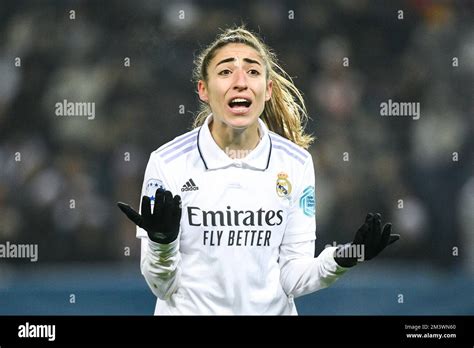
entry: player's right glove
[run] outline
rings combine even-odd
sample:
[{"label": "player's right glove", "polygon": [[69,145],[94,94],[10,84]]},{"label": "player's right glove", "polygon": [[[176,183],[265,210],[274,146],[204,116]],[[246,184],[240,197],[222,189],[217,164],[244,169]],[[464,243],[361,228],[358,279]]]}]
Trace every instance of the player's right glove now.
[{"label": "player's right glove", "polygon": [[116,204],[127,217],[138,226],[147,231],[149,239],[157,243],[164,244],[168,244],[176,240],[179,232],[181,213],[181,199],[179,195],[173,196],[171,192],[160,188],[156,191],[154,208],[152,215],[150,198],[147,196],[143,196],[141,209],[142,215],[138,214],[134,209],[127,204],[120,202]]}]

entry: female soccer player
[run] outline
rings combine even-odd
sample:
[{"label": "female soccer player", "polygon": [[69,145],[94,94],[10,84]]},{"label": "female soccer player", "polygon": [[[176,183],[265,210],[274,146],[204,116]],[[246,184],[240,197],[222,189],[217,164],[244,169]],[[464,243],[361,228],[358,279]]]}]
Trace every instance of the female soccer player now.
[{"label": "female soccer player", "polygon": [[358,230],[353,242],[342,247],[328,247],[315,259],[315,183],[312,157],[306,149],[313,139],[303,131],[307,115],[302,96],[289,77],[276,61],[276,57],[258,37],[241,27],[224,31],[196,60],[195,76],[202,108],[195,120],[195,129],[162,146],[151,154],[146,170],[142,190],[141,215],[124,203],[118,203],[119,207],[137,226],[137,236],[141,238],[141,270],[152,292],[158,297],[154,314],[297,314],[293,299],[328,286],[360,260],[372,258],[399,236],[390,234],[391,224],[386,224],[382,232],[380,215],[368,214],[365,222]]}]

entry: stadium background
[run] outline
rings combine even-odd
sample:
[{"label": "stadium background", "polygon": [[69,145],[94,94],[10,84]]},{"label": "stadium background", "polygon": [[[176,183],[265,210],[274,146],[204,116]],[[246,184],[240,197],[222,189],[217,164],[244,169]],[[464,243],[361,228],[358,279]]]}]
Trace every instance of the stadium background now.
[{"label": "stadium background", "polygon": [[[144,171],[149,154],[161,144],[190,129],[194,111],[198,110],[198,100],[191,77],[194,54],[213,39],[220,28],[243,22],[265,38],[304,95],[311,118],[307,129],[318,137],[311,149],[315,163],[317,199],[317,255],[328,243],[350,241],[368,211],[380,211],[403,239],[385,251],[378,259],[355,268],[330,288],[296,300],[300,314],[474,314],[474,254],[473,97],[474,49],[473,6],[471,1],[274,1],[7,1],[0,4],[0,242],[39,244],[39,261],[0,259],[0,314],[153,314],[154,299],[139,271],[139,245],[133,225],[115,208],[118,200],[138,205]],[[421,103],[421,118],[380,116],[380,103],[390,100]],[[55,103],[64,101],[95,102],[96,118],[55,116]],[[349,67],[342,66],[344,56],[349,58]],[[350,160],[343,161],[343,153],[348,151]],[[15,161],[15,153],[21,153],[21,161]],[[124,65],[126,57],[130,58],[130,67]],[[76,208],[69,209],[72,198]]]}]

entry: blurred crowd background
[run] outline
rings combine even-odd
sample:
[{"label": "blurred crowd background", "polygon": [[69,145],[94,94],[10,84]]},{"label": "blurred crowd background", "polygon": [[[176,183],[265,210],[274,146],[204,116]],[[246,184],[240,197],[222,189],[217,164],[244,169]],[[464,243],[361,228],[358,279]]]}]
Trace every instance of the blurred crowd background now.
[{"label": "blurred crowd background", "polygon": [[[149,154],[164,143],[189,130],[198,107],[196,87],[191,81],[194,56],[224,28],[243,23],[263,37],[304,95],[311,119],[306,128],[318,138],[310,148],[315,162],[317,198],[317,254],[327,244],[350,241],[368,211],[379,212],[403,238],[380,257],[407,266],[419,261],[441,270],[462,269],[474,274],[473,76],[474,54],[473,1],[281,1],[19,1],[3,1],[0,5],[0,242],[39,243],[39,262],[133,262],[138,268],[139,246],[134,227],[115,206],[119,200],[138,206],[143,175]],[[381,117],[380,103],[389,101],[420,102],[422,117]],[[96,118],[55,116],[55,103],[64,101],[95,102]],[[0,263],[21,264],[18,260],[2,259]],[[343,57],[349,57],[349,66],[343,66]],[[349,152],[349,161],[343,161],[343,152]],[[130,66],[125,66],[125,58],[130,58]],[[14,160],[19,152],[22,161]],[[70,209],[72,198],[76,208]]]}]

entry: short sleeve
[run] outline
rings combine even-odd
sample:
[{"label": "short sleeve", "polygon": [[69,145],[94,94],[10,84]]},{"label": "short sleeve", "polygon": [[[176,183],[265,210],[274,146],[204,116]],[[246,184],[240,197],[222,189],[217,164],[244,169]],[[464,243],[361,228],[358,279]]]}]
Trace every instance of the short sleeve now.
[{"label": "short sleeve", "polygon": [[316,207],[315,186],[315,178],[312,158],[310,154],[304,165],[302,173],[303,173],[298,186],[292,197],[291,206],[289,212],[288,221],[285,232],[283,237],[282,244],[305,242],[305,241],[316,240],[316,220],[315,211]]}]

